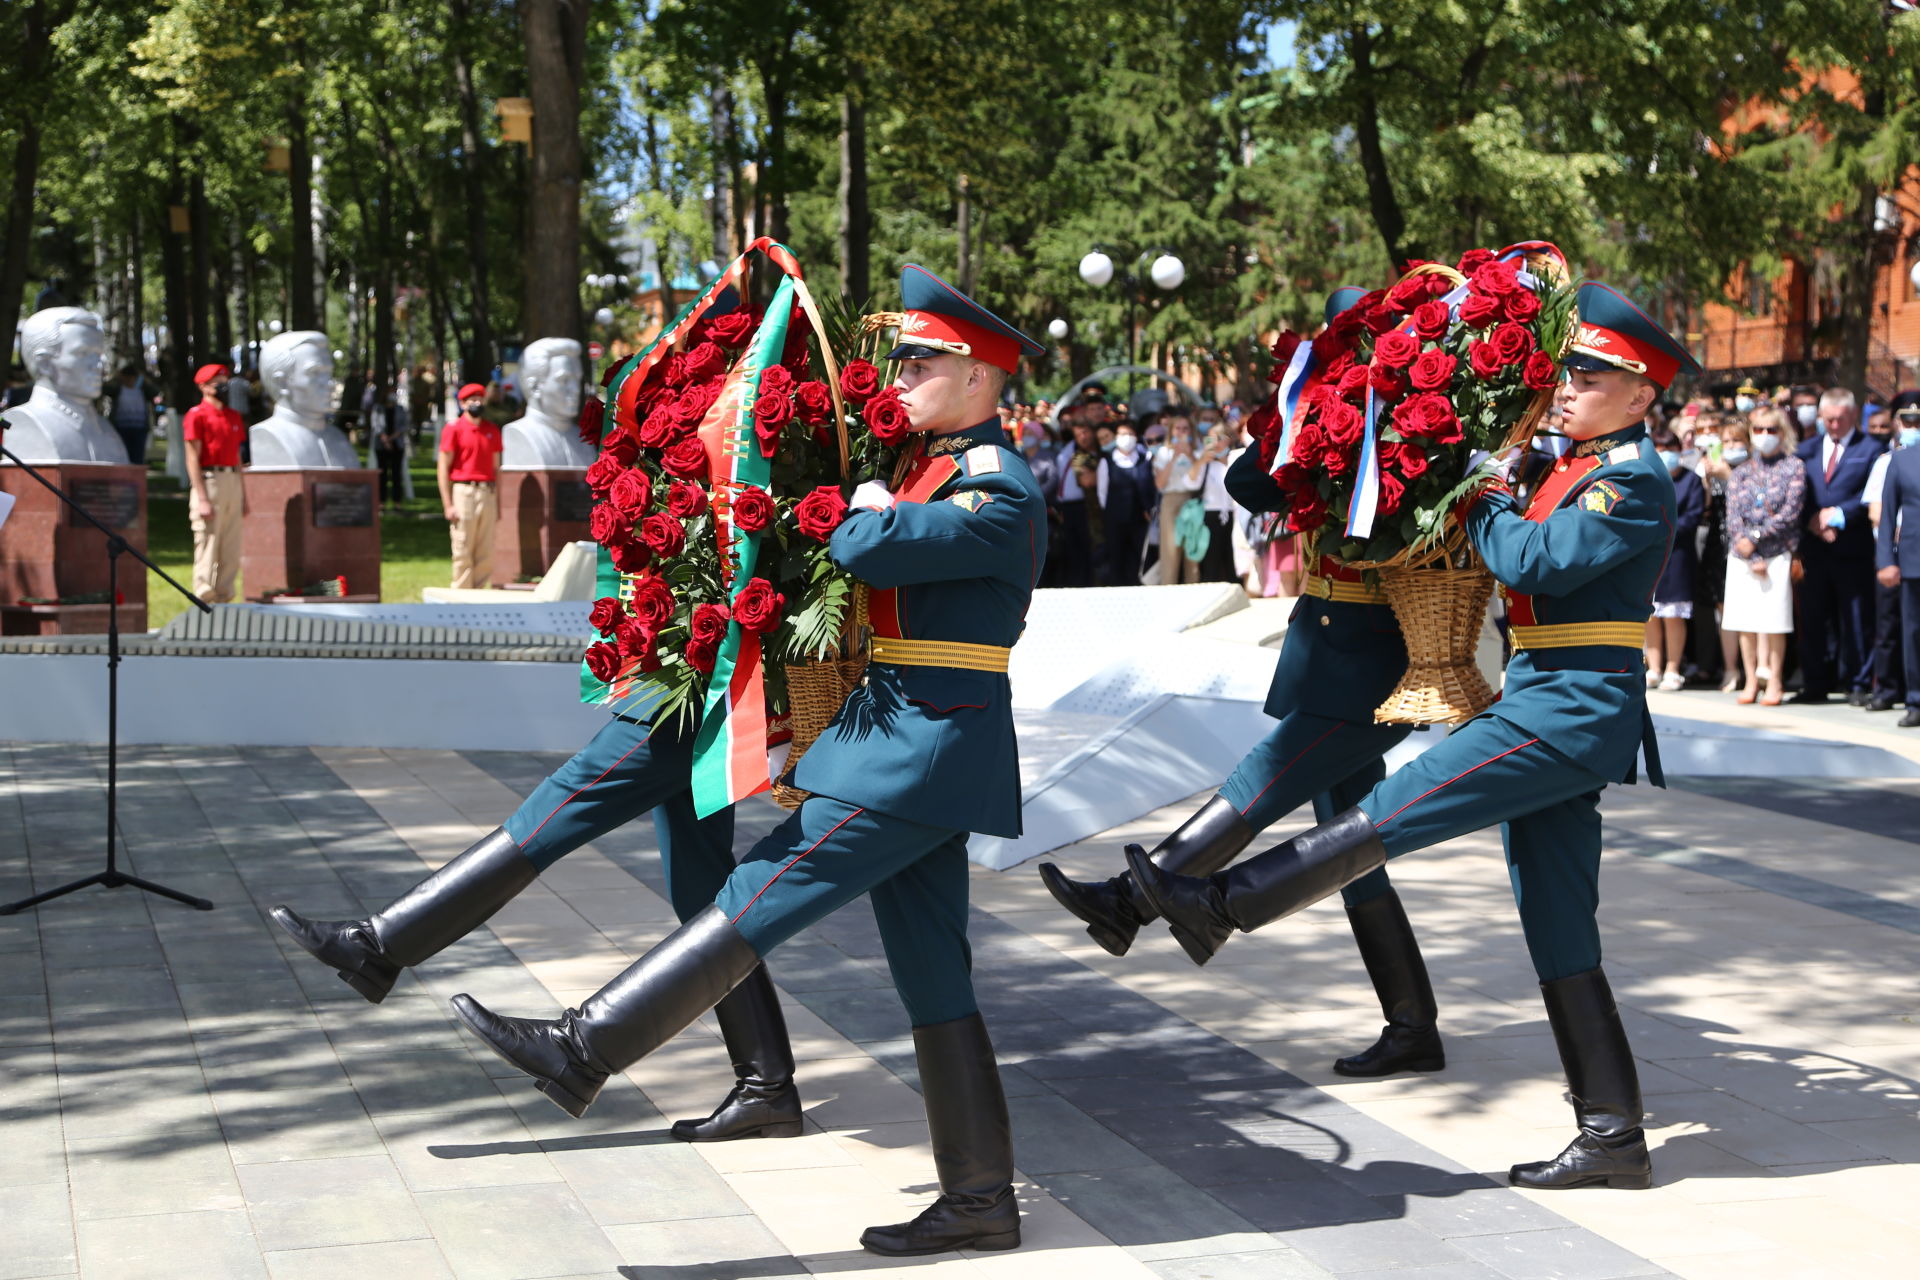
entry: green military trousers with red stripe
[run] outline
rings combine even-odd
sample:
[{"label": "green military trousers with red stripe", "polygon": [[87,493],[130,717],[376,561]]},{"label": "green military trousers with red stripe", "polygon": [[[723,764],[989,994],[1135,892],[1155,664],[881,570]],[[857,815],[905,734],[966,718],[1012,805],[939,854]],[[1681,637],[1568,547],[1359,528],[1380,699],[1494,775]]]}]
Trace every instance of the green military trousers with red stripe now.
[{"label": "green military trousers with red stripe", "polygon": [[1357,805],[1375,825],[1390,859],[1501,823],[1511,884],[1532,961],[1542,982],[1591,970],[1602,962],[1597,917],[1601,830],[1598,802],[1607,780],[1491,711],[1476,717],[1374,787]]},{"label": "green military trousers with red stripe", "polygon": [[616,715],[575,755],[546,778],[502,825],[527,858],[542,871],[575,849],[652,811],[670,900],[678,918],[686,920],[710,904],[732,870],[733,811],[730,807],[705,819],[697,819],[691,792],[692,734],[671,723],[655,726]]},{"label": "green military trousers with red stripe", "polygon": [[816,794],[746,853],[714,901],[762,958],[790,937],[865,893],[869,897],[894,983],[913,1026],[926,1026],[976,1013],[967,930],[969,889],[965,831],[926,825]]}]

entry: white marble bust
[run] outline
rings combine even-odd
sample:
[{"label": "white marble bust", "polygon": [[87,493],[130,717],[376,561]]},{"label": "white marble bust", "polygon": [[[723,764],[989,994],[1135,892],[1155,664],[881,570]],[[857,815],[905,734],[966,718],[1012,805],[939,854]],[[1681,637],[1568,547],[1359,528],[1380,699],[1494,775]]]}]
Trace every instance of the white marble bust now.
[{"label": "white marble bust", "polygon": [[78,307],[56,307],[34,313],[21,328],[20,341],[24,364],[35,385],[27,402],[4,413],[10,424],[4,438],[5,447],[29,464],[127,464],[129,460],[122,440],[100,415],[95,404],[102,391],[105,339],[98,316]]},{"label": "white marble bust", "polygon": [[586,468],[596,459],[597,451],[578,437],[578,418],[581,402],[581,344],[568,338],[543,338],[529,344],[523,353],[521,383],[527,398],[527,413],[504,428],[502,467],[511,470],[537,470]]},{"label": "white marble bust", "polygon": [[296,331],[281,334],[266,343],[259,354],[262,382],[275,407],[271,417],[253,427],[249,436],[252,470],[294,470],[360,468],[361,464],[343,431],[329,423],[333,365],[325,334],[315,331]]}]

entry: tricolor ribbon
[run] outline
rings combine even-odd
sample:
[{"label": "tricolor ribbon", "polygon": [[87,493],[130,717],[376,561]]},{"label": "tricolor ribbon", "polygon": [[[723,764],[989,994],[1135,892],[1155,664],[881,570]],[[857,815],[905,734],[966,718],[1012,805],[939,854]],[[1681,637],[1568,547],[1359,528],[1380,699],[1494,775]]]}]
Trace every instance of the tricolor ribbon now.
[{"label": "tricolor ribbon", "polygon": [[[1379,433],[1378,424],[1379,408],[1374,389],[1370,384],[1366,395],[1359,473],[1349,511],[1345,532],[1348,538],[1363,539],[1371,536],[1377,514],[1380,490]],[[1557,246],[1545,241],[1525,241],[1508,246],[1495,255],[1498,261],[1506,261],[1532,253],[1548,255],[1564,264],[1564,258]],[[1449,326],[1457,320],[1460,306],[1470,291],[1464,284],[1455,288],[1442,298],[1449,308]],[[1520,282],[1531,290],[1539,285],[1539,278],[1523,270],[1517,273]],[[1401,332],[1412,333],[1412,322],[1410,318],[1399,327]]]},{"label": "tricolor ribbon", "polygon": [[1275,394],[1276,406],[1281,414],[1280,435],[1270,470],[1275,473],[1290,460],[1295,434],[1295,417],[1299,403],[1309,384],[1314,365],[1312,341],[1303,339],[1293,352]]}]

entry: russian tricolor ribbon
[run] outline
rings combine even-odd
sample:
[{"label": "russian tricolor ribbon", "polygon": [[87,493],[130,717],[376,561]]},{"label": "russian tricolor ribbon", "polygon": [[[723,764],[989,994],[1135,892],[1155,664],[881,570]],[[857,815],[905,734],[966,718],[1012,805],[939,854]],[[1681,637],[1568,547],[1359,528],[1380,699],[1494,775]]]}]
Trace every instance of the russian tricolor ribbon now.
[{"label": "russian tricolor ribbon", "polygon": [[1273,456],[1271,471],[1276,473],[1290,460],[1295,433],[1295,417],[1299,402],[1308,386],[1314,363],[1312,342],[1303,339],[1294,350],[1275,394],[1276,404],[1281,414],[1280,437]]}]

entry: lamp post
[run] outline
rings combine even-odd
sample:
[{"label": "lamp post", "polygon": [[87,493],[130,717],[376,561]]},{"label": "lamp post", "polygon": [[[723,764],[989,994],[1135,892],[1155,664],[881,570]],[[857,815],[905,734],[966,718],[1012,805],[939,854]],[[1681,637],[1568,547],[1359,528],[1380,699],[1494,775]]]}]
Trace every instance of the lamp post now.
[{"label": "lamp post", "polygon": [[[1121,280],[1126,294],[1128,338],[1129,396],[1134,388],[1134,374],[1130,367],[1137,363],[1138,334],[1135,321],[1135,304],[1145,298],[1140,272],[1145,266],[1145,277],[1163,292],[1171,292],[1184,282],[1187,270],[1181,259],[1169,252],[1149,249],[1138,254]],[[1103,288],[1115,279],[1115,263],[1108,253],[1097,247],[1082,257],[1078,270],[1082,280],[1096,289]]]}]

